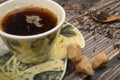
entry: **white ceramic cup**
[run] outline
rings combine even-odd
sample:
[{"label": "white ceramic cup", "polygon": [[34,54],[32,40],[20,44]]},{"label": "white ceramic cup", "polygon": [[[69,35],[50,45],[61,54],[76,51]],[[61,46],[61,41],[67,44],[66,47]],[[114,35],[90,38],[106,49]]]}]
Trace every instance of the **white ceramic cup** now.
[{"label": "white ceramic cup", "polygon": [[[0,35],[3,40],[6,44],[11,52],[21,61],[25,63],[31,63],[36,64],[41,63],[47,60],[48,58],[49,60],[50,52],[50,51],[52,47],[54,44],[55,40],[59,33],[61,29],[61,27],[64,22],[66,15],[64,9],[57,3],[51,0],[10,0],[5,2],[1,4],[0,5]],[[3,31],[2,32],[1,26],[1,22],[4,16],[10,12],[16,9],[23,8],[31,6],[29,7],[35,7],[46,8],[50,10],[52,12],[57,16],[58,22],[57,26],[50,30],[46,32],[40,34],[28,36],[22,36],[12,35],[7,33]]]}]

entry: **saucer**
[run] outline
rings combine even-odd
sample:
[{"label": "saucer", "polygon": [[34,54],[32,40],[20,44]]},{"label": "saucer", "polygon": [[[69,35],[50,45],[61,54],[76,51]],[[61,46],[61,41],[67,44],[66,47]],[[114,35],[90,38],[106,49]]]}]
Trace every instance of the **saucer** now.
[{"label": "saucer", "polygon": [[72,25],[68,23],[64,23],[61,30],[60,34],[56,40],[54,47],[52,48],[51,55],[48,61],[45,62],[37,65],[31,64],[27,64],[20,61],[11,53],[9,51],[1,39],[0,40],[0,80],[60,80],[62,79],[64,74],[65,74],[67,62],[67,53],[66,49],[68,44],[73,43],[77,43],[82,47],[80,48],[84,48],[85,44],[84,38],[83,37],[79,30],[78,30]]}]

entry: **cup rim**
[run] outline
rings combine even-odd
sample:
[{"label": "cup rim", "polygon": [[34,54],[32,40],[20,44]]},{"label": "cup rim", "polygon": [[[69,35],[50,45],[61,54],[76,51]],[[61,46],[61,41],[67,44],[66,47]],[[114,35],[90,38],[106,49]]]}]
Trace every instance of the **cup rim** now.
[{"label": "cup rim", "polygon": [[[0,30],[0,36],[7,37],[7,38],[16,39],[23,40],[32,39],[41,38],[46,36],[54,32],[60,28],[63,24],[65,20],[66,16],[65,10],[61,7],[63,6],[61,6],[57,3],[56,2],[51,0],[46,0],[54,4],[59,7],[63,14],[62,19],[59,24],[56,25],[58,26],[56,26],[50,30],[43,33],[38,34],[34,35],[22,36],[9,34],[4,32]],[[2,6],[9,3],[10,2],[15,0],[8,0],[8,1],[1,3],[0,6]]]}]

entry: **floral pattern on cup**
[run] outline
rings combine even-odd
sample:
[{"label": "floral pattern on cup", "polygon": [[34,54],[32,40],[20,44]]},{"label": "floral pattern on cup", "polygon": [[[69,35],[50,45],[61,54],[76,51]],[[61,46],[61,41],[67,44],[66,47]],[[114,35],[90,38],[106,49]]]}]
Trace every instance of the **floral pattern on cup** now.
[{"label": "floral pattern on cup", "polygon": [[25,63],[32,63],[36,64],[41,63],[48,60],[48,59],[50,55],[50,51],[53,46],[54,41],[56,38],[58,33],[56,32],[55,32],[51,34],[50,35],[43,38],[32,40],[26,41],[28,40],[23,41],[19,40],[14,40],[2,37],[3,40],[7,45],[10,51],[12,51],[13,54],[21,61]]}]

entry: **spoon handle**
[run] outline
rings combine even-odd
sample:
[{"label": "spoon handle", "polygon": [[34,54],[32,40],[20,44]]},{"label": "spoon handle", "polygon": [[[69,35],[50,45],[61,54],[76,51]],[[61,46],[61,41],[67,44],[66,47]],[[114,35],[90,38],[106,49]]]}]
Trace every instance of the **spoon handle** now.
[{"label": "spoon handle", "polygon": [[118,15],[117,20],[120,21],[120,16],[119,17]]}]

